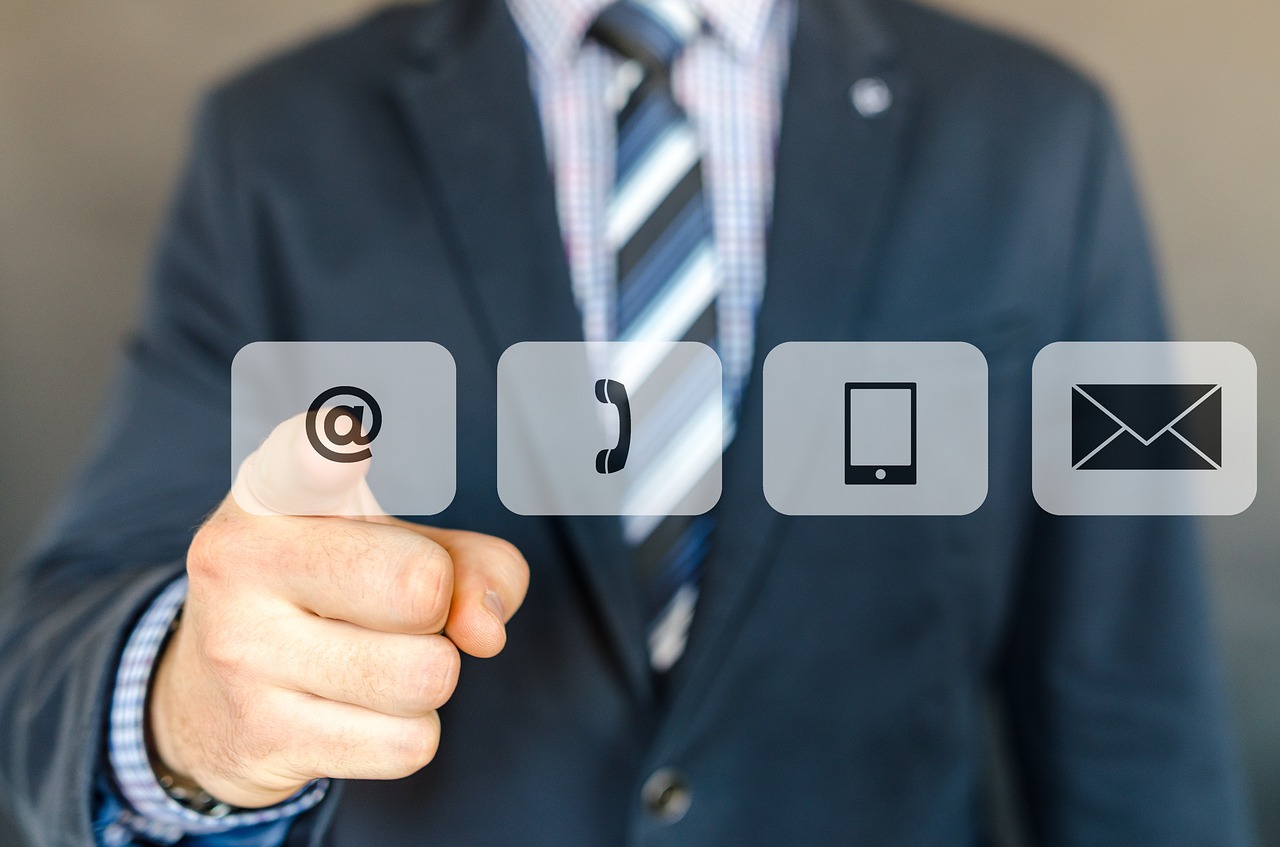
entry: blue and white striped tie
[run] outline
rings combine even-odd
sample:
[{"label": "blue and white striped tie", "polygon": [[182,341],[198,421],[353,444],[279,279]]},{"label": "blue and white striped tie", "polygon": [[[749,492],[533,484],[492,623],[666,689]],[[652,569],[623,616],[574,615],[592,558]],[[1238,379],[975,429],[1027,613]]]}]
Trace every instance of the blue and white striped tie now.
[{"label": "blue and white striped tie", "polygon": [[[615,83],[615,104],[622,103],[618,116],[616,183],[607,211],[606,240],[616,258],[617,282],[616,340],[621,341],[696,341],[715,347],[718,333],[716,301],[720,288],[710,210],[704,194],[698,139],[685,114],[674,99],[670,83],[670,66],[689,38],[698,32],[702,22],[681,0],[652,0],[646,3],[623,0],[604,9],[589,34],[624,59]],[[634,549],[642,582],[650,594],[648,645],[651,665],[659,674],[670,669],[683,654],[697,599],[702,566],[709,550],[714,523],[712,513],[696,516],[674,514],[682,500],[714,470],[723,442],[720,429],[723,407],[682,391],[677,379],[639,427],[646,427],[684,471],[668,479],[660,495],[668,507],[657,516],[628,516],[623,519],[624,537]],[[645,490],[647,480],[642,476],[631,490]],[[670,464],[658,461],[654,469]]]}]

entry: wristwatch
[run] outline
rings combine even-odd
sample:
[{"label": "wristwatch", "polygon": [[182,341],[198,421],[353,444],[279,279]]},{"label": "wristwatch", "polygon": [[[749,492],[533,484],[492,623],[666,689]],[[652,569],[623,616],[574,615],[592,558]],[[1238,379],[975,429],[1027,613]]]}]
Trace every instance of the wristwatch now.
[{"label": "wristwatch", "polygon": [[160,785],[168,796],[183,807],[201,815],[213,818],[222,818],[242,810],[216,799],[192,780],[169,772],[157,758],[153,758],[152,766]]}]

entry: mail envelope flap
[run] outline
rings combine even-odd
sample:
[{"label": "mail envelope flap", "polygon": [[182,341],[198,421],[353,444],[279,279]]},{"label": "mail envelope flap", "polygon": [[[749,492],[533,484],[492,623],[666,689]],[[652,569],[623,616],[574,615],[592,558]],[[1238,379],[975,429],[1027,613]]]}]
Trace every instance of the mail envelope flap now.
[{"label": "mail envelope flap", "polygon": [[1223,394],[1225,389],[1218,387],[1183,417],[1174,427],[1174,431],[1187,440],[1208,459],[1216,465],[1222,464],[1223,423]]},{"label": "mail envelope flap", "polygon": [[1115,435],[1120,426],[1115,419],[1088,397],[1077,387],[1071,393],[1071,426],[1072,466],[1074,467],[1095,453],[1102,444]]},{"label": "mail envelope flap", "polygon": [[1075,387],[1112,415],[1141,439],[1149,441],[1195,403],[1219,386],[1210,384],[1082,384]]}]

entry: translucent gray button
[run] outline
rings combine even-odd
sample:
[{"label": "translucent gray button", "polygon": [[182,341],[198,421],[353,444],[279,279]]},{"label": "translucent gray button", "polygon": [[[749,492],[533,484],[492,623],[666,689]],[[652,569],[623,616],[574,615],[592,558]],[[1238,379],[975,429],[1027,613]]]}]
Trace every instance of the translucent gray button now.
[{"label": "translucent gray button", "polygon": [[[368,485],[384,512],[395,515],[431,515],[443,511],[453,500],[456,487],[456,372],[454,360],[445,347],[429,342],[259,342],[244,347],[232,365],[232,473],[283,422],[303,414],[305,441],[299,437],[300,461],[315,463],[313,469],[369,461]],[[330,513],[303,509],[298,514]]]},{"label": "translucent gray button", "polygon": [[[605,343],[531,342],[514,345],[503,354],[498,366],[498,493],[506,507],[519,514],[656,516],[705,513],[718,502],[721,491],[721,457],[725,440],[721,361],[709,346],[687,342],[619,342]],[[631,528],[642,537],[646,527]]]},{"label": "translucent gray button", "polygon": [[987,490],[987,360],[975,346],[958,342],[792,342],[776,347],[764,365],[764,493],[771,506],[788,515],[954,515],[971,513],[984,502]]},{"label": "translucent gray button", "polygon": [[1257,366],[1252,354],[1241,345],[1227,342],[1066,342],[1049,345],[1038,354],[1033,367],[1033,490],[1038,503],[1050,513],[1070,515],[1236,514],[1246,509],[1255,499],[1257,483]]}]

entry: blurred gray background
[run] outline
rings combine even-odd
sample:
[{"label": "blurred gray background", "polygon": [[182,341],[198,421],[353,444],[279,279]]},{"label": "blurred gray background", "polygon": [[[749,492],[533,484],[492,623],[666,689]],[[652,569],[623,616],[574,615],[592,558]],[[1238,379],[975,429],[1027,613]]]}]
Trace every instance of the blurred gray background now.
[{"label": "blurred gray background", "polygon": [[[0,561],[9,563],[50,502],[90,431],[115,356],[133,316],[152,238],[185,147],[192,100],[210,82],[255,58],[379,4],[366,0],[3,0],[0,4],[0,395],[5,401],[9,437],[0,461]],[[1261,373],[1260,480],[1258,501],[1242,516],[1209,520],[1211,584],[1262,844],[1280,845],[1280,523],[1280,453],[1275,447],[1280,425],[1280,92],[1280,3],[1270,0],[934,0],[944,5],[1034,38],[1067,56],[1108,86],[1120,110],[1139,172],[1181,336],[1188,340],[1237,340],[1253,350]],[[0,845],[20,845],[0,811]]]}]

